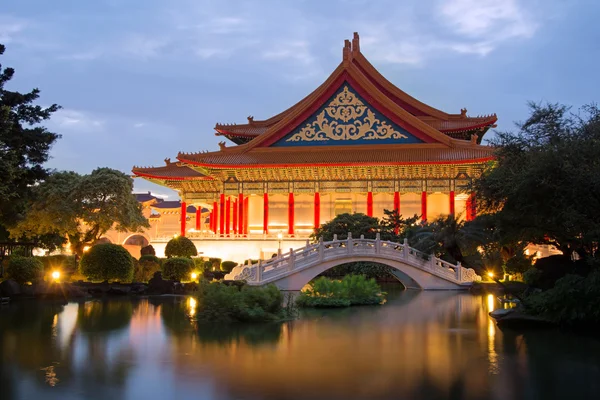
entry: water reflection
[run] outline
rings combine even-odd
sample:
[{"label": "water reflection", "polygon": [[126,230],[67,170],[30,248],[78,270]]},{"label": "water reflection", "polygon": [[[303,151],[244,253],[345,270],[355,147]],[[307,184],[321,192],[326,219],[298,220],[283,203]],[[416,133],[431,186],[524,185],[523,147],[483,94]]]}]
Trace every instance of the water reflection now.
[{"label": "water reflection", "polygon": [[487,313],[500,305],[494,297],[448,292],[392,292],[386,305],[379,307],[361,307],[338,310],[305,310],[299,320],[281,324],[233,325],[198,324],[195,320],[197,305],[194,299],[182,297],[151,298],[138,301],[95,301],[60,305],[29,303],[14,304],[0,310],[0,399],[46,398],[59,399],[156,399],[168,398],[263,399],[453,399],[597,398],[600,394],[600,371],[596,362],[600,357],[600,343],[551,331],[517,334],[499,331]]}]

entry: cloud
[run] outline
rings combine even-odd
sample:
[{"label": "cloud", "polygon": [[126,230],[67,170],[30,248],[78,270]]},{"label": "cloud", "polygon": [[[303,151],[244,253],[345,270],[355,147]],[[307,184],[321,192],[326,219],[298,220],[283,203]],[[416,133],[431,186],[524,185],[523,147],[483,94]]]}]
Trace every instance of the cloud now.
[{"label": "cloud", "polygon": [[0,43],[6,44],[10,43],[14,40],[16,35],[24,30],[27,24],[24,20],[15,18],[11,16],[5,15],[0,15]]},{"label": "cloud", "polygon": [[56,125],[59,131],[69,130],[70,131],[77,131],[83,133],[100,131],[104,127],[105,121],[88,112],[71,109],[61,109],[53,114],[50,125]]}]

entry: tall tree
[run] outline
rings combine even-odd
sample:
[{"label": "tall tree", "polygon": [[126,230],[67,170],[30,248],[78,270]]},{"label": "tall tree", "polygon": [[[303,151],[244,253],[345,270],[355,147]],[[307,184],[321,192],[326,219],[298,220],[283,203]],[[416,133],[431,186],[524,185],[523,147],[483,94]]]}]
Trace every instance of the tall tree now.
[{"label": "tall tree", "polygon": [[596,106],[585,106],[579,115],[570,114],[568,107],[555,104],[542,105],[530,104],[531,115],[524,123],[518,124],[518,132],[497,132],[492,144],[497,148],[496,161],[485,170],[482,176],[473,183],[473,188],[477,193],[479,213],[494,214],[498,229],[502,236],[509,237],[511,242],[525,242],[554,245],[568,256],[575,250],[581,255],[592,255],[600,238],[600,111]]},{"label": "tall tree", "polygon": [[57,172],[52,174],[43,182],[34,188],[35,198],[25,218],[11,229],[11,234],[18,237],[22,236],[29,237],[52,234],[67,237],[74,252],[81,254],[85,245],[91,245],[112,228],[121,231],[136,231],[149,226],[147,219],[142,215],[141,206],[132,194],[133,182],[131,178],[121,172],[108,168],[98,168],[88,175],[80,175],[74,172]]},{"label": "tall tree", "polygon": [[[34,89],[27,93],[6,90],[5,85],[14,77],[14,68],[3,68],[0,63],[0,214],[0,225],[10,226],[17,222],[23,215],[33,185],[48,176],[48,170],[42,166],[48,160],[50,147],[61,136],[49,131],[39,124],[51,117],[60,107],[55,104],[45,108],[33,103],[39,98],[39,89]],[[0,56],[4,53],[5,47],[0,44]]]}]

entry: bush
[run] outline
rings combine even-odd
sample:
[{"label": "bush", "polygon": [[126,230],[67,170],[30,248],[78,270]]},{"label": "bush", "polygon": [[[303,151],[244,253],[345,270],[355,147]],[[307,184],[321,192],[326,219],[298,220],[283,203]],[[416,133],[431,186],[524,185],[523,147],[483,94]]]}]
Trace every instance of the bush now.
[{"label": "bush", "polygon": [[205,261],[204,260],[203,267],[204,272],[211,271],[213,270],[213,265],[212,261]]},{"label": "bush", "polygon": [[230,286],[219,283],[203,283],[200,287],[200,306],[198,318],[203,321],[238,322],[263,322],[280,320],[290,316],[286,314],[287,309],[283,307],[283,295],[275,285],[268,285],[264,287],[253,287],[245,286],[240,289],[235,286]]},{"label": "bush", "polygon": [[523,279],[526,284],[530,286],[537,286],[540,279],[542,275],[542,271],[536,268],[531,268],[529,269],[523,273]]},{"label": "bush", "polygon": [[194,265],[195,270],[200,271],[198,272],[203,272],[204,270],[205,261],[204,260],[202,257],[198,257],[196,258],[192,258]]},{"label": "bush", "polygon": [[195,246],[192,241],[188,238],[183,236],[179,236],[170,240],[167,244],[165,250],[165,254],[167,258],[176,257],[192,257],[197,256],[197,250]]},{"label": "bush", "polygon": [[225,272],[230,273],[233,269],[235,267],[238,265],[236,262],[232,261],[223,261],[221,264],[220,269]]},{"label": "bush", "polygon": [[142,256],[147,255],[151,255],[155,256],[156,254],[154,247],[152,245],[148,245],[141,248],[140,253]]},{"label": "bush", "polygon": [[207,261],[211,262],[212,266],[211,270],[216,271],[220,270],[221,258],[209,258],[209,260]]},{"label": "bush", "polygon": [[555,287],[544,292],[528,296],[526,300],[527,312],[550,320],[563,326],[574,327],[600,327],[600,270],[595,270],[589,274],[587,279],[577,275],[567,275],[557,281]]},{"label": "bush", "polygon": [[64,274],[72,274],[77,272],[77,263],[74,255],[54,255],[48,256],[35,257],[41,261],[44,267],[45,272],[56,270],[60,270]]},{"label": "bush", "polygon": [[134,270],[134,276],[133,280],[136,282],[147,282],[153,277],[154,273],[160,271],[161,269],[160,259],[158,257],[151,255],[144,255],[135,263]]},{"label": "bush", "polygon": [[184,257],[174,257],[169,259],[164,262],[162,269],[162,274],[165,279],[173,280],[178,281],[185,281],[190,280],[192,272],[194,268],[194,262],[190,258]]},{"label": "bush", "polygon": [[134,260],[123,246],[107,243],[105,244],[99,244],[94,246],[81,257],[79,268],[81,274],[91,281],[104,281],[108,280],[129,281],[133,280],[134,266]]},{"label": "bush", "polygon": [[368,279],[361,275],[349,275],[340,280],[332,280],[325,277],[318,278],[306,289],[301,293],[296,302],[299,307],[345,307],[353,305],[363,305],[382,304],[384,300],[383,296],[384,294],[374,279]]},{"label": "bush", "polygon": [[29,282],[35,282],[41,279],[43,275],[43,264],[39,259],[31,257],[11,256],[10,260],[8,263],[7,272],[10,278],[14,279],[17,283],[22,284]]}]

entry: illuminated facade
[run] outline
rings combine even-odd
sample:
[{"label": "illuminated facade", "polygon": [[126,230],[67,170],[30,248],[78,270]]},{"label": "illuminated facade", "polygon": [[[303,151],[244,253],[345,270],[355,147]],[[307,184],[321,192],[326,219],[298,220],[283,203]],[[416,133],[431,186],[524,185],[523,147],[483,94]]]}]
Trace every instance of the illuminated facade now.
[{"label": "illuminated facade", "polygon": [[[266,120],[255,120],[251,116],[245,124],[216,124],[216,134],[227,138],[233,145],[220,142],[220,150],[177,154],[177,161],[165,160],[165,165],[158,167],[133,167],[133,173],[137,176],[178,191],[181,198],[178,233],[195,239],[198,246],[227,242],[230,249],[244,242],[242,254],[231,255],[232,259],[267,257],[285,240],[284,248],[301,246],[316,227],[340,214],[357,212],[382,218],[385,210],[397,209],[404,216],[420,215],[424,220],[447,214],[456,214],[468,219],[474,218],[474,197],[463,189],[469,181],[480,174],[484,164],[492,159],[492,148],[480,144],[482,137],[497,121],[496,115],[469,117],[465,108],[459,114],[448,114],[416,100],[386,80],[361,53],[358,34],[346,41],[343,50],[343,60],[322,85],[292,107]],[[192,205],[196,211],[191,224],[187,208]],[[155,232],[153,243],[170,235]]]}]

